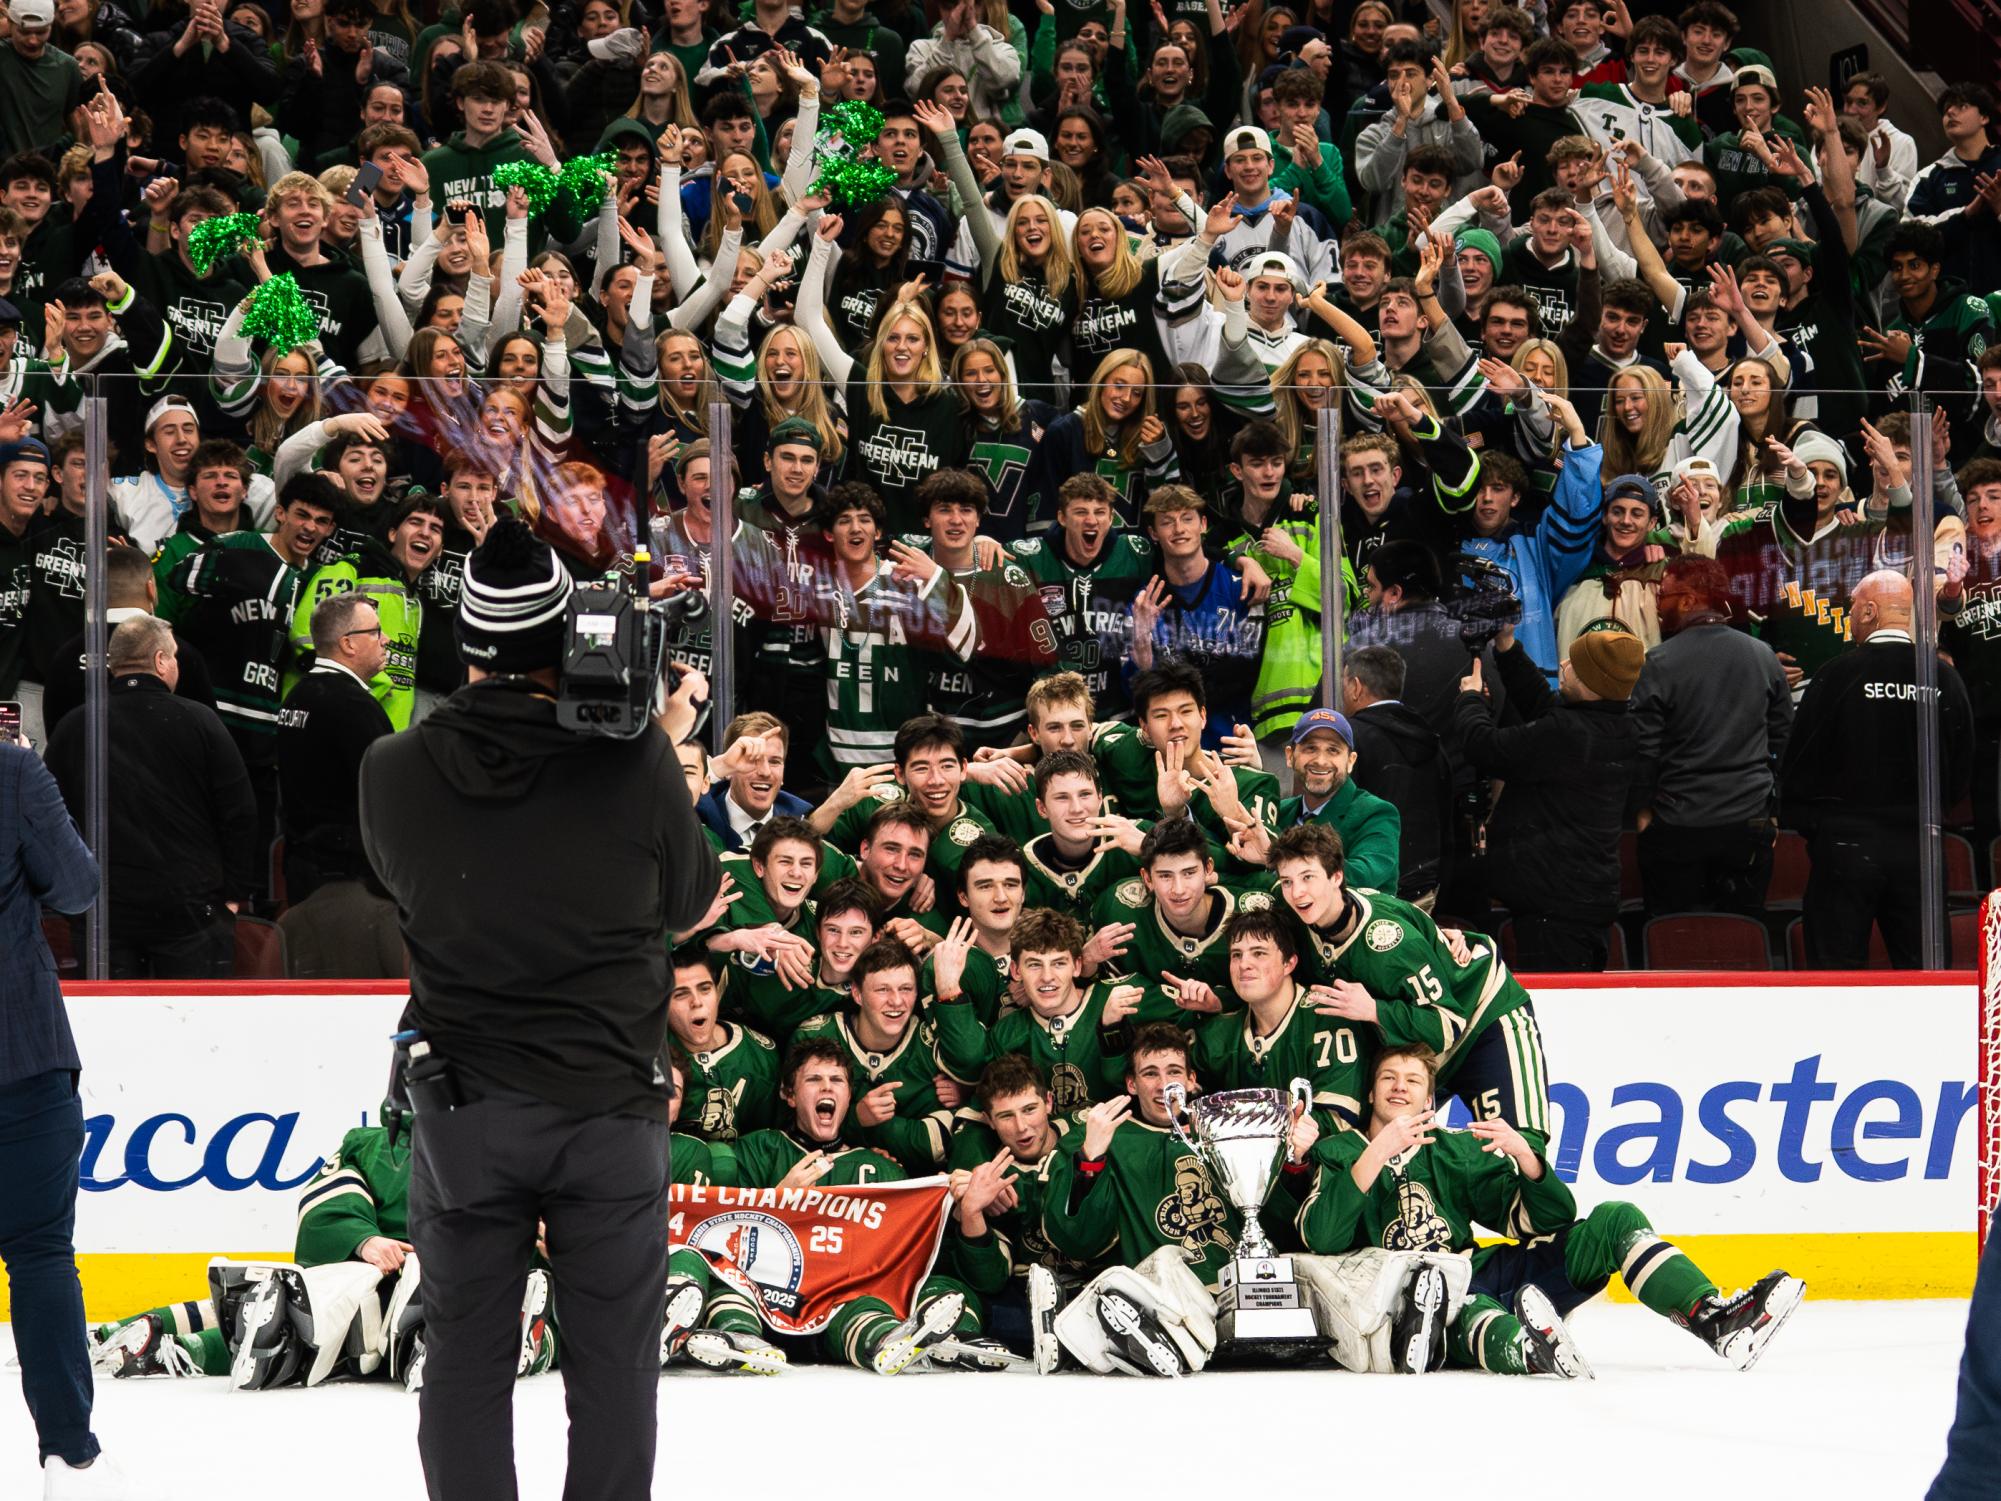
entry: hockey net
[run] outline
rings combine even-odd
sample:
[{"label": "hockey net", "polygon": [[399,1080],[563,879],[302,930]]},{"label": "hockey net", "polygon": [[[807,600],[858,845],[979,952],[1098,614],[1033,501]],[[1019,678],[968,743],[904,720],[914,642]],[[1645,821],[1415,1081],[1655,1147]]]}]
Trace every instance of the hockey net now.
[{"label": "hockey net", "polygon": [[2001,1197],[2001,889],[1986,895],[1980,909],[1979,997],[1980,1029],[1978,1200],[1979,1243],[1984,1247],[1997,1211],[1997,1197]]}]

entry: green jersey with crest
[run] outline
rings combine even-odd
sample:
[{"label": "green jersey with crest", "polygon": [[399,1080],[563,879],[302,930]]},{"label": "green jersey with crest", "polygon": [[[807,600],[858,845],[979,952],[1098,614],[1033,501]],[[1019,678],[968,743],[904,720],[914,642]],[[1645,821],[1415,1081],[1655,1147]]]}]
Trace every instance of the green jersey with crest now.
[{"label": "green jersey with crest", "polygon": [[791,1169],[813,1151],[824,1151],[832,1163],[828,1172],[816,1181],[819,1187],[842,1187],[903,1181],[910,1175],[892,1158],[877,1148],[837,1143],[825,1148],[801,1138],[794,1127],[759,1130],[739,1139],[734,1148],[736,1186],[774,1189]]},{"label": "green jersey with crest", "polygon": [[[1001,1291],[1010,1277],[1025,1275],[1029,1265],[1075,1266],[1049,1242],[1043,1224],[1051,1164],[1080,1137],[1081,1127],[1060,1113],[1051,1119],[1052,1147],[1033,1163],[1011,1158],[1008,1166],[1018,1202],[1012,1210],[985,1213],[987,1234],[977,1240],[965,1237],[954,1220],[946,1248],[947,1270],[977,1292],[990,1295]],[[968,1108],[956,1113],[948,1163],[950,1170],[971,1170],[997,1157],[1002,1144],[979,1111]]]},{"label": "green jersey with crest", "polygon": [[[990,811],[996,796],[992,790],[974,782],[962,786],[958,810],[940,827],[932,829],[927,852],[926,870],[936,886],[935,906],[930,916],[950,917],[959,913],[957,875],[967,848],[984,835],[999,832]],[[841,849],[858,853],[868,822],[880,808],[904,798],[902,786],[888,783],[865,796],[837,817],[828,838]]]},{"label": "green jersey with crest", "polygon": [[1307,981],[1348,980],[1362,985],[1378,1003],[1377,1027],[1384,1045],[1426,1044],[1439,1054],[1439,1084],[1450,1081],[1469,1044],[1500,1017],[1531,1005],[1531,997],[1507,969],[1492,938],[1469,930],[1464,938],[1472,954],[1463,967],[1453,957],[1428,914],[1390,895],[1360,889],[1347,893],[1358,919],[1345,939],[1335,940],[1322,930],[1307,929],[1314,972]]},{"label": "green jersey with crest", "polygon": [[729,1146],[675,1131],[670,1137],[670,1183],[698,1186],[733,1186],[737,1180],[734,1154]]},{"label": "green jersey with crest", "polygon": [[1312,1106],[1324,1134],[1361,1119],[1365,1064],[1376,1048],[1375,1028],[1318,1014],[1305,1001],[1305,991],[1295,984],[1292,1002],[1275,1029],[1267,1036],[1257,1035],[1255,1019],[1249,1011],[1208,1017],[1196,1029],[1191,1064],[1205,1092],[1259,1088],[1289,1091],[1293,1079],[1305,1079],[1312,1089]]},{"label": "green jersey with crest", "polygon": [[945,1160],[953,1111],[938,1099],[935,1077],[945,1071],[938,1054],[935,1023],[924,1014],[909,1017],[901,1040],[888,1052],[876,1052],[860,1043],[851,1025],[852,1011],[812,1017],[798,1028],[794,1042],[822,1039],[834,1042],[848,1060],[853,1100],[858,1107],[861,1098],[885,1083],[897,1082],[895,1115],[873,1127],[854,1123],[851,1130],[860,1143],[888,1152],[913,1174],[932,1173]]},{"label": "green jersey with crest", "polygon": [[1053,835],[1045,834],[1030,840],[1022,847],[1026,871],[1023,906],[1048,908],[1064,913],[1088,925],[1098,900],[1117,884],[1139,877],[1139,864],[1134,857],[1115,847],[1093,850],[1081,865],[1072,866],[1056,851]]},{"label": "green jersey with crest", "polygon": [[[1044,1017],[1026,1007],[1007,1010],[990,1028],[979,1026],[970,1006],[960,1002],[935,1002],[930,1012],[938,1027],[939,1056],[947,1072],[964,1083],[976,1083],[987,1064],[1007,1054],[1018,1054],[1035,1063],[1049,1080],[1056,1113],[1069,1114],[1123,1092],[1129,1026],[1124,1022],[1106,1024],[1102,1017],[1112,991],[1134,981],[1123,979],[1099,981],[1085,989],[1078,1008],[1064,1016]],[[1180,1021],[1183,1016],[1170,997],[1156,986],[1147,985],[1132,1022]]]},{"label": "green jersey with crest", "polygon": [[1351,1170],[1369,1143],[1360,1132],[1346,1131],[1320,1138],[1309,1157],[1316,1170],[1315,1182],[1299,1209],[1296,1225],[1309,1251],[1330,1256],[1367,1246],[1422,1252],[1471,1253],[1476,1269],[1490,1252],[1479,1249],[1476,1223],[1519,1241],[1553,1233],[1577,1219],[1576,1200],[1551,1166],[1533,1183],[1523,1177],[1511,1159],[1489,1153],[1471,1133],[1436,1131],[1430,1144],[1414,1148],[1384,1167],[1367,1193],[1355,1186]]},{"label": "green jersey with crest", "polygon": [[[828,1009],[824,989],[817,986],[802,990],[789,988],[770,961],[740,949],[727,953],[721,980],[724,1011],[756,1028],[773,1047],[786,1041],[803,1021]],[[815,935],[815,902],[808,896],[790,919],[780,923],[747,852],[722,853],[719,863],[739,894],[705,936],[731,933],[776,923],[812,943]],[[846,1001],[844,990],[837,995],[836,1005]]]},{"label": "green jersey with crest", "polygon": [[1137,974],[1156,980],[1167,972],[1184,979],[1200,979],[1216,990],[1226,1006],[1234,1006],[1234,997],[1229,988],[1229,954],[1223,931],[1237,911],[1270,910],[1274,899],[1262,890],[1235,891],[1221,884],[1210,886],[1209,914],[1199,934],[1182,934],[1166,920],[1141,879],[1136,876],[1117,885],[1097,902],[1089,924],[1094,930],[1115,923],[1131,923],[1134,928],[1123,956],[1112,961],[1120,973]]},{"label": "green jersey with crest", "polygon": [[[1016,1004],[1011,996],[1012,964],[1011,954],[996,957],[976,946],[969,949],[960,982],[960,995],[956,999],[970,1006],[980,1026],[986,1028],[993,1026],[1003,1012]],[[927,997],[936,995],[932,956],[926,956],[919,984]]]},{"label": "green jersey with crest", "polygon": [[1103,1164],[1095,1170],[1081,1162],[1081,1128],[1078,1133],[1079,1151],[1058,1153],[1050,1169],[1043,1228],[1050,1243],[1064,1255],[1084,1263],[1111,1260],[1132,1267],[1163,1246],[1175,1246],[1198,1277],[1213,1290],[1221,1267],[1229,1260],[1242,1230],[1241,1215],[1215,1187],[1201,1158],[1168,1129],[1151,1125],[1136,1115],[1115,1130]]},{"label": "green jersey with crest", "polygon": [[386,1128],[375,1126],[352,1129],[342,1139],[339,1150],[308,1182],[299,1200],[294,1260],[306,1267],[349,1261],[365,1240],[379,1236],[401,1241],[408,1239],[408,1195],[411,1176],[411,1137],[405,1129],[392,1144]]},{"label": "green jersey with crest", "polygon": [[1011,548],[1020,566],[1038,587],[1056,645],[1056,669],[1082,674],[1091,692],[1097,716],[1116,718],[1129,707],[1121,668],[1131,637],[1130,610],[1132,602],[1156,571],[1153,544],[1141,536],[1115,532],[1105,539],[1094,562],[1080,566],[1069,559],[1061,531],[1053,531],[1045,538],[1031,538]]},{"label": "green jersey with crest", "polygon": [[767,1036],[744,1025],[719,1024],[726,1037],[717,1047],[704,1051],[687,1050],[693,1068],[679,1121],[691,1132],[707,1140],[725,1142],[770,1125],[779,1113],[779,1061],[774,1042]]}]

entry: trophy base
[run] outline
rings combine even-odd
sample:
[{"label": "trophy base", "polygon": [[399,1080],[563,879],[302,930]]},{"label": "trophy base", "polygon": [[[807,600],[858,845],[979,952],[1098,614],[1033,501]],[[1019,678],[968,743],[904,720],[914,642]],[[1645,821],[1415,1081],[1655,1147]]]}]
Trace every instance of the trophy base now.
[{"label": "trophy base", "polygon": [[1325,1341],[1293,1275],[1290,1257],[1238,1258],[1220,1269],[1217,1330],[1219,1344],[1280,1352],[1283,1347],[1323,1346]]}]

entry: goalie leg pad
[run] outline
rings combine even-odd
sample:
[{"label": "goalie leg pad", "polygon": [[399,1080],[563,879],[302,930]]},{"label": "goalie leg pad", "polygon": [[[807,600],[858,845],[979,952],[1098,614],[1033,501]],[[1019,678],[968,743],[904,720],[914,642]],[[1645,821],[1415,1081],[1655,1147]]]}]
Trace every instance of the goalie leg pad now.
[{"label": "goalie leg pad", "polygon": [[422,1273],[419,1257],[413,1252],[405,1257],[382,1320],[383,1357],[388,1361],[390,1377],[414,1391],[420,1387],[423,1348],[424,1310],[421,1297]]},{"label": "goalie leg pad", "polygon": [[371,1375],[382,1359],[383,1323],[381,1298],[376,1290],[383,1276],[378,1268],[355,1260],[301,1269],[298,1274],[305,1294],[302,1306],[293,1308],[293,1319],[303,1340],[316,1351],[304,1383],[310,1388],[323,1382],[343,1359],[351,1360],[354,1375]]},{"label": "goalie leg pad", "polygon": [[1086,1286],[1056,1315],[1052,1325],[1060,1344],[1085,1366],[1102,1374],[1174,1374],[1169,1364],[1189,1372],[1202,1370],[1215,1346],[1215,1301],[1172,1247],[1154,1253],[1137,1267],[1111,1267]]},{"label": "goalie leg pad", "polygon": [[1329,1339],[1333,1358],[1347,1370],[1390,1374],[1399,1371],[1394,1335],[1398,1317],[1408,1311],[1411,1286],[1420,1270],[1436,1269],[1444,1283],[1444,1307],[1434,1315],[1435,1327],[1444,1327],[1464,1304],[1471,1275],[1470,1263],[1463,1257],[1430,1253],[1394,1252],[1371,1247],[1337,1256],[1293,1256],[1294,1276],[1306,1290],[1321,1333]]}]

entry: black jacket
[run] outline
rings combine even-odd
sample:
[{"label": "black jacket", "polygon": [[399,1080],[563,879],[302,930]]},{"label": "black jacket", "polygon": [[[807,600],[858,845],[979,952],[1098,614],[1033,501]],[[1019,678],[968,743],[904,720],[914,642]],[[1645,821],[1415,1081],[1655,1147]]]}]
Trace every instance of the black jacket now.
[{"label": "black jacket", "polygon": [[1402,701],[1375,703],[1347,715],[1354,733],[1357,758],[1351,777],[1362,789],[1393,804],[1401,815],[1398,895],[1409,900],[1441,886],[1449,853],[1453,771],[1443,744],[1424,718]]},{"label": "black jacket", "polygon": [[1652,809],[1658,822],[1681,828],[1719,827],[1765,819],[1773,810],[1776,770],[1794,720],[1791,691],[1771,646],[1733,628],[1720,616],[1686,627],[1649,652],[1631,704],[1641,756],[1635,782],[1635,804]]},{"label": "black jacket", "polygon": [[1617,917],[1620,890],[1619,837],[1624,828],[1638,751],[1638,737],[1626,702],[1572,702],[1559,699],[1520,644],[1496,655],[1500,672],[1523,723],[1503,729],[1495,726],[1483,695],[1460,693],[1453,712],[1465,754],[1482,773],[1505,780],[1488,825],[1487,883],[1492,894],[1515,912],[1545,914],[1609,924]]},{"label": "black jacket", "polygon": [[[1915,832],[1918,801],[1916,718],[1918,693],[1912,643],[1906,631],[1880,631],[1830,661],[1813,678],[1799,702],[1780,768],[1783,825],[1810,833],[1824,823],[1898,830],[1906,838]],[[1937,667],[1941,801],[1949,809],[1970,786],[1973,741],[1971,704],[1955,668],[1940,660]]]},{"label": "black jacket", "polygon": [[[80,630],[60,645],[51,660],[48,677],[44,681],[44,722],[51,732],[70,711],[84,704],[86,689],[83,667],[85,636]],[[215,710],[216,702],[206,659],[179,629],[175,630],[179,676],[174,696]],[[110,611],[109,627],[114,628],[121,620],[142,611],[120,607]]]},{"label": "black jacket", "polygon": [[583,1115],[631,1114],[666,1120],[668,1089],[663,1065],[670,934],[696,926],[717,893],[721,868],[697,821],[674,749],[655,728],[630,741],[580,737],[558,728],[553,697],[518,683],[483,682],[461,689],[416,728],[375,742],[361,764],[361,834],[373,869],[396,902],[411,961],[411,1002],[405,1017],[475,1090],[482,1082],[528,1093]]},{"label": "black jacket", "polygon": [[[107,817],[109,916],[114,936],[144,941],[184,936],[229,918],[225,903],[246,898],[256,877],[256,804],[243,758],[215,711],[175,696],[157,676],[143,673],[115,677],[110,685]],[[52,732],[46,758],[74,818],[85,815],[85,715],[71,712]]]},{"label": "black jacket", "polygon": [[[283,828],[287,857],[300,856],[321,880],[360,876],[368,868],[360,837],[359,778],[363,755],[376,740],[394,732],[386,711],[359,678],[337,666],[318,664],[298,682],[280,710],[275,740]],[[296,901],[309,893],[287,893]]]},{"label": "black jacket", "polygon": [[40,925],[43,906],[68,914],[86,910],[96,898],[100,887],[97,864],[79,836],[53,779],[31,750],[0,743],[0,1087],[52,1070],[77,1071],[81,1066],[59,986],[55,964]]}]

